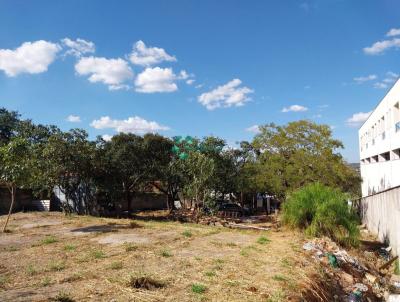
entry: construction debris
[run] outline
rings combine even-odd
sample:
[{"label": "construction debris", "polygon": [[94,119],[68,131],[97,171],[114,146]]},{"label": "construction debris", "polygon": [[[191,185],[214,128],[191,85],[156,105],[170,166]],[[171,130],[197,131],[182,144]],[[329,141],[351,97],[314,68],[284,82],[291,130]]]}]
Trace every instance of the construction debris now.
[{"label": "construction debris", "polygon": [[[343,296],[338,297],[339,301],[357,302],[360,301],[395,301],[400,302],[400,276],[392,275],[390,269],[391,266],[399,257],[391,257],[391,248],[380,248],[362,253],[357,257],[350,254],[328,238],[319,238],[304,243],[303,248],[312,258],[321,263],[325,273],[340,286],[343,292]],[[351,253],[356,255],[356,250]]]}]

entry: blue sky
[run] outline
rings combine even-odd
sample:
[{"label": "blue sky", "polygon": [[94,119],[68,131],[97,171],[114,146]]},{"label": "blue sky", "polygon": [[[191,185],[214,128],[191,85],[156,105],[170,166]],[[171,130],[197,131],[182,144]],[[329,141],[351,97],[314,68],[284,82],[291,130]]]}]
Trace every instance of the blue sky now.
[{"label": "blue sky", "polygon": [[93,139],[96,135],[112,135],[120,131],[129,131],[141,134],[145,131],[157,131],[167,136],[182,135],[204,136],[212,134],[225,138],[230,145],[252,138],[257,125],[273,122],[280,124],[305,118],[332,126],[334,135],[345,143],[344,157],[350,161],[358,161],[358,127],[387,91],[400,72],[400,2],[392,0],[372,1],[367,0],[351,1],[328,0],[312,1],[161,1],[43,1],[0,1],[0,106],[19,111],[26,118],[31,118],[37,123],[55,124],[66,130],[76,127],[85,128]]}]

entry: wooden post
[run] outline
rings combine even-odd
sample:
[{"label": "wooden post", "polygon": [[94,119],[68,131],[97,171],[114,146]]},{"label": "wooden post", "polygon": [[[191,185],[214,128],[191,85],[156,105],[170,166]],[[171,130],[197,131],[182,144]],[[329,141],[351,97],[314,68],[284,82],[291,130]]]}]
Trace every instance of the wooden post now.
[{"label": "wooden post", "polygon": [[14,206],[15,198],[15,186],[13,183],[11,186],[11,202],[9,212],[6,221],[4,225],[3,230],[2,232],[5,233],[9,220],[10,217]]}]

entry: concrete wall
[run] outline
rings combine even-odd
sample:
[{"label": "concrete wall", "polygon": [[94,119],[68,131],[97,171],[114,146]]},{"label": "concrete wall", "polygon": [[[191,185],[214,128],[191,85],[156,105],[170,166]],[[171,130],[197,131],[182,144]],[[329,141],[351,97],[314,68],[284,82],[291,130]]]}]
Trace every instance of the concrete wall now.
[{"label": "concrete wall", "polygon": [[363,221],[371,232],[377,235],[380,241],[385,242],[389,242],[393,249],[396,255],[400,255],[400,187],[396,187],[380,193],[362,198],[361,201],[361,213]]}]

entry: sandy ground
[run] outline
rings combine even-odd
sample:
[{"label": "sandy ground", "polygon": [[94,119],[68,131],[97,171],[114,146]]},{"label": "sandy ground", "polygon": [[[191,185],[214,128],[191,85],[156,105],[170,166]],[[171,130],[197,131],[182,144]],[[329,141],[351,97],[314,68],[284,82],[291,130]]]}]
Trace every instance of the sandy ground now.
[{"label": "sandy ground", "polygon": [[[299,287],[307,271],[313,270],[313,264],[304,260],[302,249],[303,238],[300,234],[285,230],[275,231],[243,231],[217,227],[175,222],[149,220],[149,221],[98,218],[85,216],[65,216],[60,213],[45,213],[22,213],[14,214],[10,222],[10,233],[0,234],[0,301],[65,301],[60,297],[68,297],[75,301],[273,301],[298,301]],[[163,287],[151,290],[132,287],[130,281],[141,277],[155,280],[161,283]],[[0,215],[0,224],[6,218]]]}]

